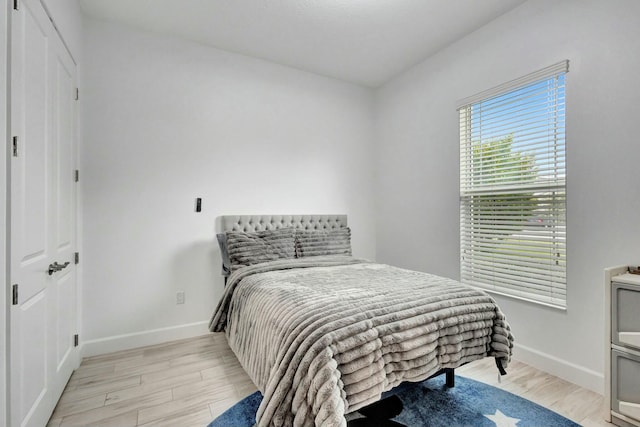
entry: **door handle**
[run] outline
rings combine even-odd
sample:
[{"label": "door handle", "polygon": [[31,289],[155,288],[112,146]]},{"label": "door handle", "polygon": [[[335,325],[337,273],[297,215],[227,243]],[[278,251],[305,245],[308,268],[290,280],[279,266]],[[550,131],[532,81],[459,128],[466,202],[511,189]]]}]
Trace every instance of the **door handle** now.
[{"label": "door handle", "polygon": [[48,273],[50,276],[55,272],[56,272],[60,271],[66,267],[70,264],[70,262],[66,262],[63,264],[59,264],[57,261],[52,264],[50,264],[48,269]]}]

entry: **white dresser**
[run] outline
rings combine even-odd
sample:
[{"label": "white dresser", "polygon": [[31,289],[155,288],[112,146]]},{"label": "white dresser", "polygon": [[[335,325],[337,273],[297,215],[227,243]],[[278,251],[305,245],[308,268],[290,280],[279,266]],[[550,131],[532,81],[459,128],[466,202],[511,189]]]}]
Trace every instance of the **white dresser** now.
[{"label": "white dresser", "polygon": [[627,272],[627,266],[605,268],[605,317],[607,324],[605,330],[605,419],[619,426],[640,426],[640,275],[631,274]]}]

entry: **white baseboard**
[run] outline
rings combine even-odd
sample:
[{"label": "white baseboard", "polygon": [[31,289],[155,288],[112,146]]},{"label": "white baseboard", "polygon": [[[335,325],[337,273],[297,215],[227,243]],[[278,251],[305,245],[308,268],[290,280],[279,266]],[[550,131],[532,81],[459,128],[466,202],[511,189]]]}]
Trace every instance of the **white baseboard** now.
[{"label": "white baseboard", "polygon": [[[93,356],[171,341],[195,337],[208,334],[208,321],[202,321],[188,324],[97,339],[86,341],[81,344],[80,351],[81,358]],[[559,358],[519,344],[515,344],[513,358],[541,370],[600,394],[604,392],[604,378],[603,374],[569,362]]]},{"label": "white baseboard", "polygon": [[114,336],[81,342],[80,354],[81,358],[93,356],[135,348],[144,346],[153,345],[175,340],[190,338],[203,335],[210,333],[208,329],[208,321],[202,321],[193,323],[139,332]]},{"label": "white baseboard", "polygon": [[593,391],[599,394],[603,394],[604,390],[604,375],[600,373],[556,357],[519,344],[514,344],[513,359],[517,360],[549,373],[570,382]]}]

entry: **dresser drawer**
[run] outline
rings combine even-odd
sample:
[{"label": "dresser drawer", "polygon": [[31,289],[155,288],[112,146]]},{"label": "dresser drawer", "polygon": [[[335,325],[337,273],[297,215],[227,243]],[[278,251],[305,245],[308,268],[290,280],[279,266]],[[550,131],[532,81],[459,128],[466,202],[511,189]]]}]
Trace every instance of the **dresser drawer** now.
[{"label": "dresser drawer", "polygon": [[611,313],[611,325],[612,329],[611,334],[612,343],[615,344],[636,349],[640,349],[640,286],[615,282],[612,284]]},{"label": "dresser drawer", "polygon": [[636,420],[640,420],[640,354],[633,354],[619,351],[614,349],[611,353],[611,381],[612,386],[611,395],[611,410]]}]

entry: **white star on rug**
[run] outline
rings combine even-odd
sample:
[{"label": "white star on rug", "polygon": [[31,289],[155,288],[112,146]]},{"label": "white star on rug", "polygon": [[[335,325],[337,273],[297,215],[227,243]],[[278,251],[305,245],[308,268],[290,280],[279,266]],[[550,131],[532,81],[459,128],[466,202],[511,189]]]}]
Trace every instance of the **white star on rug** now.
[{"label": "white star on rug", "polygon": [[487,415],[483,414],[484,416],[488,418],[496,424],[496,427],[517,427],[517,423],[521,420],[520,419],[512,418],[505,415],[500,410],[496,410],[495,414],[491,415]]}]

